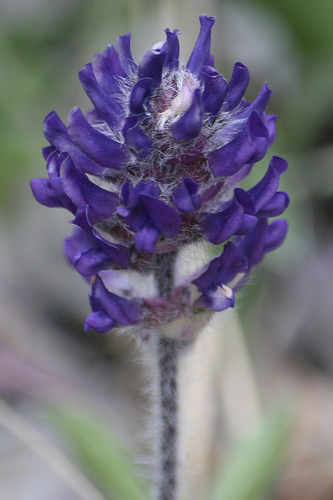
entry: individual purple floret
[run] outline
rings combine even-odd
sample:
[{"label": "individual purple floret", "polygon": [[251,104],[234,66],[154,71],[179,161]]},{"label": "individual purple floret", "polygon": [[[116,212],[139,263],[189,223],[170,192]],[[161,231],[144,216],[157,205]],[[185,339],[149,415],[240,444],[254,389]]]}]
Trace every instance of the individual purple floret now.
[{"label": "individual purple floret", "polygon": [[[145,53],[137,65],[131,54],[129,33],[117,38],[116,47],[111,45],[92,59],[79,74],[79,79],[94,108],[85,115],[78,107],[71,110],[67,127],[54,111],[45,118],[44,134],[51,145],[42,150],[47,163],[48,178],[31,180],[33,195],[41,204],[51,207],[64,207],[73,214],[74,233],[65,242],[65,252],[71,265],[91,284],[90,297],[92,312],[86,320],[85,330],[92,328],[102,333],[117,327],[133,328],[146,334],[156,328],[165,336],[190,341],[214,311],[221,311],[234,306],[235,300],[234,292],[245,283],[251,271],[267,253],[281,245],[287,232],[287,223],[283,220],[268,222],[270,218],[281,215],[289,204],[289,195],[278,190],[280,176],[287,168],[286,160],[273,156],[263,178],[247,192],[237,186],[251,171],[254,164],[265,157],[268,148],[275,139],[275,115],[266,115],[266,109],[272,92],[265,83],[257,98],[252,103],[243,98],[249,82],[249,70],[237,61],[229,83],[215,69],[210,50],[211,30],[215,21],[212,17],[200,16],[201,30],[186,66],[179,59],[179,31],[166,29],[166,40],[157,44]],[[185,246],[206,241],[214,245],[225,244],[221,254],[163,297],[156,279],[156,269],[164,254],[175,255]]]}]

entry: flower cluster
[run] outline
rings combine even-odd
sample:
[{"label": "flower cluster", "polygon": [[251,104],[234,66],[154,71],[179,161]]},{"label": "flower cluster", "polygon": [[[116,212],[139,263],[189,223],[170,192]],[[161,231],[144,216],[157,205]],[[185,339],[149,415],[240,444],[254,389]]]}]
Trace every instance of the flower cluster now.
[{"label": "flower cluster", "polygon": [[[211,31],[215,18],[200,16],[201,30],[186,67],[179,60],[179,31],[166,29],[166,40],[157,44],[145,53],[137,65],[131,54],[129,33],[117,38],[116,47],[111,45],[92,59],[79,74],[79,80],[95,108],[84,116],[78,106],[70,112],[67,127],[53,111],[46,117],[44,132],[50,145],[43,150],[47,165],[48,178],[35,179],[30,183],[36,200],[49,207],[64,207],[73,213],[74,234],[65,240],[65,251],[69,261],[91,284],[90,299],[92,310],[86,321],[85,330],[92,328],[102,333],[117,327],[141,325],[141,331],[157,327],[167,336],[174,336],[172,325],[177,324],[177,338],[192,339],[194,330],[214,311],[221,311],[234,305],[234,292],[244,284],[252,268],[260,262],[266,253],[279,247],[288,229],[285,219],[269,223],[269,218],[282,214],[289,202],[288,194],[278,191],[279,177],[287,168],[287,162],[279,157],[273,157],[262,180],[248,191],[236,187],[251,171],[253,165],[264,157],[275,136],[276,115],[267,115],[265,111],[272,91],[265,84],[255,100],[249,103],[243,96],[249,83],[249,71],[242,63],[236,63],[229,83],[216,71],[210,51]],[[186,245],[206,240],[215,246],[225,242],[222,254],[165,297],[160,296],[152,273],[163,254],[175,253]],[[147,296],[130,282],[133,275],[151,285]]]}]

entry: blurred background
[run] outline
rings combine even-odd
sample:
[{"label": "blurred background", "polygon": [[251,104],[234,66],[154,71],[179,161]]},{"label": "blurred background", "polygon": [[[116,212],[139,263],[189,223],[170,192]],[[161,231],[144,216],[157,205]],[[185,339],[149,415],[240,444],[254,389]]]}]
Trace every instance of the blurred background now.
[{"label": "blurred background", "polygon": [[[115,335],[82,334],[82,326],[89,309],[86,286],[78,274],[67,266],[62,251],[62,239],[70,233],[70,214],[38,205],[31,195],[29,179],[46,175],[40,149],[47,144],[42,132],[44,116],[55,108],[65,123],[70,109],[77,105],[88,111],[89,102],[78,82],[77,72],[121,33],[132,32],[132,51],[136,61],[151,45],[164,38],[163,28],[179,28],[182,58],[187,60],[199,31],[199,14],[218,16],[211,40],[217,70],[229,80],[234,62],[240,61],[248,67],[252,78],[246,96],[251,101],[266,80],[274,91],[268,111],[279,115],[277,140],[270,151],[289,160],[290,169],[282,178],[282,188],[288,191],[292,200],[286,214],[291,227],[285,244],[261,264],[251,282],[237,298],[236,310],[216,317],[209,332],[205,332],[198,348],[184,362],[185,437],[190,451],[184,462],[184,481],[192,484],[183,498],[206,499],[220,460],[225,471],[240,440],[247,436],[271,407],[291,408],[293,421],[278,469],[267,470],[255,496],[230,496],[231,500],[243,499],[298,500],[328,500],[333,498],[333,62],[332,0],[232,0],[0,0],[0,225],[0,497],[12,500],[65,500],[115,498],[140,498],[117,490],[117,482],[95,467],[100,459],[85,440],[98,442],[99,418],[144,473],[150,448],[146,426],[150,416],[149,398],[141,390],[151,375],[144,370],[139,345]],[[252,185],[266,169],[270,156],[253,169]],[[120,478],[119,460],[115,457],[116,478]]]}]

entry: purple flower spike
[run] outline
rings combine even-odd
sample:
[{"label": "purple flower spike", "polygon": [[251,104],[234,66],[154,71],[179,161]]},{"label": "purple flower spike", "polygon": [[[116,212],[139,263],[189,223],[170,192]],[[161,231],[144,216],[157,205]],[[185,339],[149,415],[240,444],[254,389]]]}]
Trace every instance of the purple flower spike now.
[{"label": "purple flower spike", "polygon": [[[180,30],[165,29],[166,39],[145,52],[137,65],[132,56],[129,33],[118,37],[115,46],[109,45],[79,72],[79,79],[93,106],[85,116],[77,106],[70,112],[67,126],[54,111],[46,116],[43,133],[50,144],[43,149],[47,172],[46,177],[31,180],[31,189],[37,201],[45,206],[67,208],[73,215],[74,232],[64,244],[67,260],[91,285],[90,300],[92,312],[86,319],[85,331],[92,329],[102,333],[114,328],[128,328],[145,338],[148,330],[182,341],[192,339],[214,312],[235,306],[235,292],[245,284],[252,269],[270,252],[281,246],[287,231],[287,221],[270,219],[281,215],[289,205],[289,195],[278,190],[280,177],[289,166],[284,159],[274,156],[264,176],[248,192],[238,186],[256,167],[274,141],[276,117],[266,112],[272,92],[266,82],[253,102],[246,100],[245,92],[249,83],[249,71],[241,62],[236,62],[229,84],[214,67],[214,58],[211,54],[211,31],[216,18],[201,15],[200,30],[187,65],[180,61]],[[162,263],[178,262],[177,253],[185,247],[206,242],[216,245],[225,244],[220,255],[177,287],[162,283],[163,273],[169,272]]]}]

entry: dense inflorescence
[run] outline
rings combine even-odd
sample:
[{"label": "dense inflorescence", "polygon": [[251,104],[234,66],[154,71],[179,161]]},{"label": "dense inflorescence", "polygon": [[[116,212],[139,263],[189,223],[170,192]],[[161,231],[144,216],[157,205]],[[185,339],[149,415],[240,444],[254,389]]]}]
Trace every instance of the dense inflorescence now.
[{"label": "dense inflorescence", "polygon": [[[249,82],[249,72],[243,64],[236,63],[229,83],[216,71],[210,51],[210,37],[215,18],[200,16],[201,30],[186,67],[179,60],[179,31],[166,29],[166,41],[157,44],[145,53],[137,65],[131,54],[129,33],[117,38],[116,47],[111,45],[92,59],[79,74],[80,82],[95,108],[84,116],[78,106],[70,112],[67,128],[54,111],[45,118],[44,134],[50,144],[43,151],[47,164],[48,178],[32,180],[31,185],[36,200],[49,207],[64,207],[73,213],[73,235],[65,240],[65,251],[69,261],[91,284],[90,299],[92,310],[86,321],[85,330],[92,328],[102,333],[117,327],[136,325],[137,331],[146,332],[157,327],[164,335],[190,341],[213,312],[234,306],[234,292],[244,284],[252,268],[260,262],[266,253],[278,247],[284,239],[287,229],[286,220],[268,220],[283,213],[289,202],[288,194],[278,191],[279,177],[287,168],[287,162],[279,157],[273,157],[262,180],[248,191],[236,187],[251,171],[253,164],[264,158],[275,137],[275,115],[267,115],[265,111],[272,91],[265,84],[255,100],[250,103],[243,97]],[[163,254],[176,255],[184,246],[206,240],[215,246],[225,242],[222,254],[165,296],[160,296],[153,273]],[[150,291],[147,297],[140,283],[149,282]]]}]

